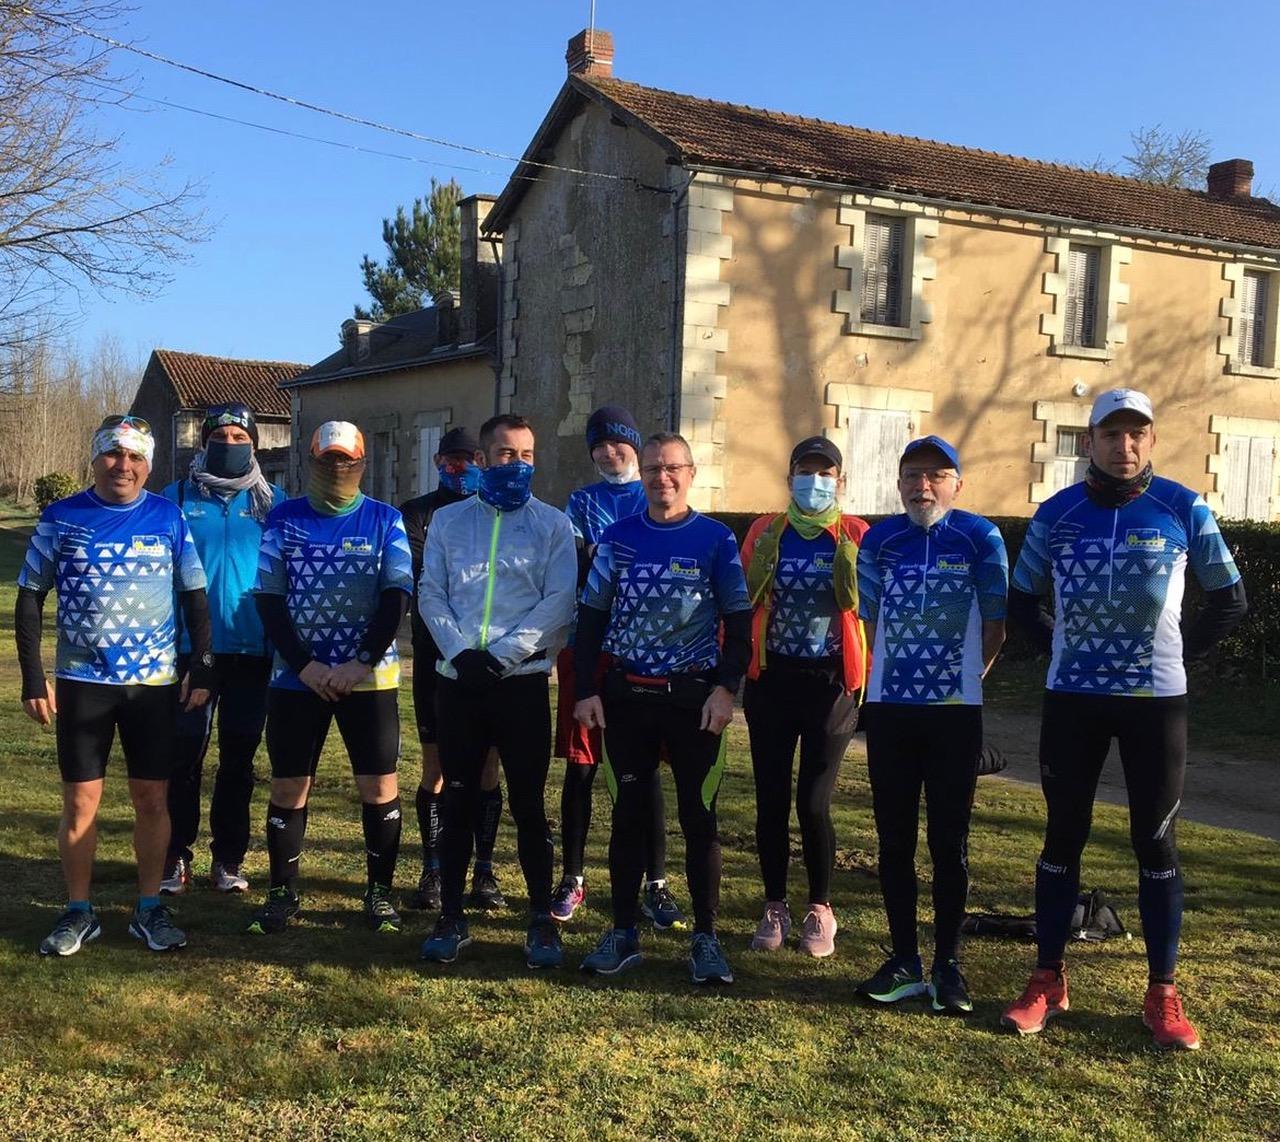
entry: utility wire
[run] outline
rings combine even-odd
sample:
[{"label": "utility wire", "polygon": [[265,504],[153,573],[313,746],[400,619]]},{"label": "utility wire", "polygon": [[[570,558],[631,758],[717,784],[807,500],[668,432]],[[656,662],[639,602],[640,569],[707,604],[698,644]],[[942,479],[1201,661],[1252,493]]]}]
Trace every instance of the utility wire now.
[{"label": "utility wire", "polygon": [[507,161],[570,174],[630,183],[640,188],[661,193],[670,193],[668,188],[649,185],[631,176],[573,167],[514,156],[493,150],[437,138],[317,104],[213,72],[130,44],[70,21],[24,7],[20,11],[24,14],[70,30],[114,48],[232,87],[353,124],[382,131],[434,145]]}]

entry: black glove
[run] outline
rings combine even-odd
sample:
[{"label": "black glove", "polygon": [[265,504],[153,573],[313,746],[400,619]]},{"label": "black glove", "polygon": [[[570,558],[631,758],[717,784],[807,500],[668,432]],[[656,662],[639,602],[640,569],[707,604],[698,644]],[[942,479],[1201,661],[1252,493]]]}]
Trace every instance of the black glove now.
[{"label": "black glove", "polygon": [[468,688],[483,688],[493,684],[500,679],[504,671],[503,664],[487,651],[476,649],[467,649],[455,656],[451,661],[458,675],[459,683]]}]

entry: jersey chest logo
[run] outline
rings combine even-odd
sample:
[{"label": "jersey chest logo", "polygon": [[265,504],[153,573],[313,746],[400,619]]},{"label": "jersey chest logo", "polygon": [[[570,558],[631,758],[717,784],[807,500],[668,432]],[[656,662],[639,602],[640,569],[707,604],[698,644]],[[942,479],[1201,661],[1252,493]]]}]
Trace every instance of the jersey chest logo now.
[{"label": "jersey chest logo", "polygon": [[1131,528],[1126,531],[1124,543],[1127,548],[1159,552],[1164,551],[1166,546],[1166,537],[1156,528]]},{"label": "jersey chest logo", "polygon": [[669,559],[668,568],[668,573],[674,577],[686,579],[699,579],[701,575],[701,569],[697,559],[686,557],[673,556]]},{"label": "jersey chest logo", "polygon": [[970,563],[961,556],[939,555],[935,562],[935,570],[939,572],[966,574],[970,571]]},{"label": "jersey chest logo", "polygon": [[367,555],[372,553],[373,547],[371,543],[366,537],[344,537],[341,543],[341,550],[345,554]]},{"label": "jersey chest logo", "polygon": [[166,549],[162,537],[155,535],[134,535],[131,540],[130,553],[135,555],[156,556],[164,556]]}]

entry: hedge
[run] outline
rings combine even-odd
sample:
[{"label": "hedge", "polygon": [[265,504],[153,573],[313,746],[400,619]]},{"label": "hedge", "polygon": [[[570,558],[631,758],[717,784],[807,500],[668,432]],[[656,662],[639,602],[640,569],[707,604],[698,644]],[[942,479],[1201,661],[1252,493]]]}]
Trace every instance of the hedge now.
[{"label": "hedge", "polygon": [[[1280,682],[1280,524],[1223,521],[1220,527],[1242,575],[1249,600],[1249,615],[1237,630],[1217,647],[1209,657],[1209,666],[1234,672],[1247,672],[1250,679],[1265,682]],[[1023,517],[991,517],[1006,541],[1011,569],[1016,562],[1030,519]],[[731,528],[741,545],[748,528],[758,513],[711,513]],[[1013,628],[1002,657],[1013,659],[1034,657],[1036,653],[1021,633]],[[1203,594],[1194,575],[1188,575],[1183,607],[1184,617],[1195,613]],[[881,516],[867,516],[868,522],[876,522]]]}]

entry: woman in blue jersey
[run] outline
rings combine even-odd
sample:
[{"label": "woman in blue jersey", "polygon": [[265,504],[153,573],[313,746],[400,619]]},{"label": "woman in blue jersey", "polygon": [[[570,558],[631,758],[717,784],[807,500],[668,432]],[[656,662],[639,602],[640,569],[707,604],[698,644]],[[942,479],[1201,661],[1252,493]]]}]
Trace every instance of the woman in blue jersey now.
[{"label": "woman in blue jersey", "polygon": [[[207,575],[215,668],[211,700],[198,710],[179,714],[174,765],[167,796],[172,827],[162,893],[184,893],[191,880],[192,849],[199,829],[202,770],[216,712],[218,723],[219,755],[209,815],[212,862],[209,881],[220,892],[247,892],[249,885],[241,867],[249,842],[255,756],[266,720],[266,694],[270,663],[265,635],[252,596],[264,523],[270,508],[285,499],[284,491],[266,481],[257,462],[258,429],[252,411],[240,401],[211,406],[203,419],[200,449],[192,460],[189,476],[164,488],[164,496],[181,507]],[[190,654],[190,635],[183,629],[179,648],[182,655]]]},{"label": "woman in blue jersey", "polygon": [[816,435],[798,443],[791,454],[787,480],[792,499],[785,512],[757,518],[743,544],[743,560],[753,607],[752,656],[744,696],[756,793],[756,838],[765,892],[765,910],[751,945],[755,951],[773,951],[784,945],[792,925],[787,899],[792,778],[797,742],[801,752],[795,797],[809,888],[798,950],[818,958],[833,954],[837,922],[831,906],[830,885],[834,867],[835,837],[829,809],[838,771],[854,731],[866,664],[865,636],[857,610],[856,557],[867,522],[839,511],[843,458],[835,443]]},{"label": "woman in blue jersey", "polygon": [[[1039,756],[1047,816],[1044,846],[1036,868],[1037,965],[1021,997],[1004,1011],[1003,1022],[1021,1034],[1036,1033],[1068,1007],[1064,952],[1079,889],[1080,860],[1089,832],[1096,786],[1113,738],[1117,740],[1127,788],[1132,844],[1139,867],[1138,900],[1148,960],[1148,983],[1142,1017],[1158,1049],[1197,1049],[1201,1043],[1183,1008],[1174,980],[1183,906],[1183,886],[1175,835],[1186,761],[1187,702],[1185,661],[1202,656],[1241,620],[1248,609],[1241,578],[1207,503],[1190,489],[1153,474],[1154,410],[1145,393],[1118,388],[1101,394],[1092,407],[1088,437],[1091,462],[1084,480],[1050,497],[1034,514],[1013,575],[1010,612],[1052,656],[1044,696]],[[1205,604],[1183,637],[1180,606],[1188,567],[1205,590]],[[1053,594],[1055,618],[1040,610],[1039,599]]]},{"label": "woman in blue jersey", "polygon": [[[869,774],[879,849],[879,875],[892,943],[892,956],[857,989],[864,997],[884,1004],[928,992],[934,1011],[963,1015],[973,1008],[958,961],[958,945],[968,889],[967,838],[982,737],[982,680],[1004,641],[1008,575],[1006,548],[998,529],[984,518],[953,507],[963,487],[959,458],[950,444],[934,435],[909,442],[900,459],[898,484],[905,512],[875,524],[865,535],[858,557],[859,604],[873,649],[864,716]],[[927,839],[933,866],[934,957],[928,981],[919,955],[915,858],[921,789],[926,795]]]},{"label": "woman in blue jersey", "polygon": [[[602,534],[610,524],[645,511],[647,503],[637,467],[642,435],[629,411],[619,406],[603,406],[592,413],[586,425],[586,444],[601,480],[571,492],[565,509],[574,531],[579,557],[579,588],[583,587]],[[564,874],[552,900],[551,916],[558,922],[567,922],[585,899],[584,852],[591,819],[591,793],[602,754],[601,730],[584,728],[573,716],[575,703],[574,652],[571,644],[557,656],[558,707],[555,755],[567,761],[561,800],[561,821]],[[665,874],[665,807],[659,769],[652,776],[651,818],[646,831],[646,869],[641,909],[659,930],[684,927],[684,916],[667,885]],[[608,660],[602,659],[596,671],[601,677]]]}]

